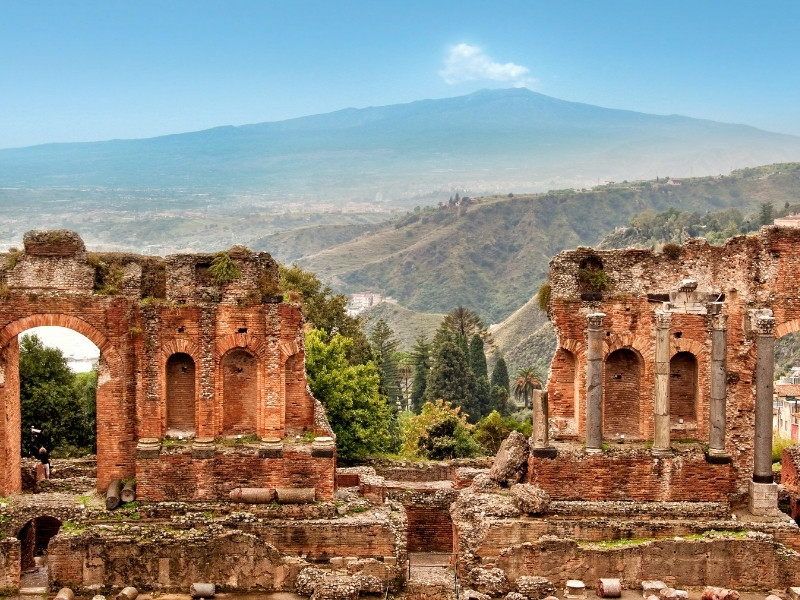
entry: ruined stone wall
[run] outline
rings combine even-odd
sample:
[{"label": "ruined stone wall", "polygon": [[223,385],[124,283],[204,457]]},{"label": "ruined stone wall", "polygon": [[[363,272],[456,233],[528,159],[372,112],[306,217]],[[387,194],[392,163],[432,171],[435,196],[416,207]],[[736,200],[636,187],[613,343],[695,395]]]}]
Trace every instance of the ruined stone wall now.
[{"label": "ruined stone wall", "polygon": [[[743,493],[753,468],[755,339],[748,322],[750,309],[772,309],[778,337],[800,329],[800,230],[764,226],[757,235],[735,237],[721,247],[710,246],[704,240],[689,240],[677,252],[657,253],[646,250],[595,250],[583,247],[557,255],[550,263],[551,298],[548,311],[558,337],[558,349],[548,384],[551,422],[558,437],[584,437],[586,420],[587,314],[605,313],[602,325],[605,396],[603,438],[614,441],[621,433],[644,440],[653,440],[655,312],[671,301],[672,320],[669,328],[670,386],[675,399],[670,435],[672,439],[690,438],[708,442],[712,317],[704,306],[713,301],[722,302],[721,312],[727,315],[726,451],[732,458],[735,481],[728,493]],[[613,361],[620,349],[629,352],[624,356],[639,358],[639,372]],[[696,290],[676,295],[684,280],[697,281]],[[690,371],[692,361],[696,361],[696,378]],[[636,424],[626,421],[636,414]],[[625,381],[634,375],[639,382]]]},{"label": "ruined stone wall", "polygon": [[[5,419],[0,422],[0,443],[5,460],[0,468],[0,495],[19,491],[19,397],[17,335],[34,326],[49,325],[67,327],[89,338],[100,350],[97,402],[97,488],[104,491],[112,479],[144,476],[139,498],[174,496],[169,499],[207,498],[228,488],[221,481],[228,476],[240,482],[252,472],[256,482],[269,481],[282,487],[316,487],[323,498],[333,496],[335,453],[329,449],[313,458],[302,452],[281,461],[295,461],[285,466],[263,462],[275,453],[256,451],[250,455],[214,454],[214,441],[227,436],[242,436],[269,441],[273,448],[308,432],[318,436],[331,436],[330,426],[306,386],[301,312],[296,305],[283,303],[278,287],[278,264],[268,255],[237,246],[222,254],[233,271],[227,282],[215,277],[212,266],[218,255],[190,254],[162,258],[113,253],[87,253],[80,237],[71,231],[26,233],[24,251],[9,252],[0,263],[0,283],[4,284],[0,305],[0,392]],[[157,459],[168,433],[200,442],[205,456],[203,463],[184,465],[181,459],[168,456]]]},{"label": "ruined stone wall", "polygon": [[190,444],[166,447],[160,453],[149,458],[142,457],[137,462],[137,493],[139,497],[157,501],[177,499],[208,500],[229,498],[230,491],[238,487],[273,489],[283,487],[314,488],[317,499],[332,499],[334,494],[335,466],[330,456],[313,456],[312,443],[302,444],[288,444],[278,453],[264,457],[260,456],[259,446],[243,447],[219,447],[201,452],[193,451]]},{"label": "ruined stone wall", "polygon": [[20,542],[15,538],[4,538],[0,540],[0,595],[6,591],[16,590],[19,586],[21,557],[20,552]]},{"label": "ruined stone wall", "polygon": [[698,451],[665,458],[654,458],[647,449],[613,450],[599,454],[586,454],[580,451],[572,452],[561,452],[555,459],[530,457],[528,465],[529,482],[543,488],[554,500],[610,500],[723,502],[728,500],[735,482],[735,472],[731,464],[712,464],[706,461],[704,455]]},{"label": "ruined stone wall", "polygon": [[612,573],[627,587],[639,586],[643,580],[661,580],[677,587],[687,587],[712,585],[736,589],[783,589],[794,584],[797,570],[800,566],[800,559],[795,553],[787,553],[765,536],[761,539],[742,539],[660,540],[624,547],[609,549],[584,545],[580,546],[573,540],[544,540],[515,546],[504,551],[497,560],[497,566],[503,569],[511,582],[524,575],[536,575],[545,577],[558,584],[563,584],[569,579],[595,581]]},{"label": "ruined stone wall", "polygon": [[395,577],[396,566],[404,562],[404,554],[399,557],[392,526],[369,519],[364,522],[318,521],[243,523],[236,530],[218,531],[178,530],[162,526],[152,530],[146,527],[100,535],[91,533],[59,535],[51,540],[48,550],[52,587],[69,586],[79,589],[99,585],[119,588],[130,585],[147,590],[185,590],[196,581],[214,582],[219,590],[293,591],[298,572],[311,563],[324,565],[332,558],[346,556],[364,560],[373,559],[385,566],[382,579],[386,581]]}]

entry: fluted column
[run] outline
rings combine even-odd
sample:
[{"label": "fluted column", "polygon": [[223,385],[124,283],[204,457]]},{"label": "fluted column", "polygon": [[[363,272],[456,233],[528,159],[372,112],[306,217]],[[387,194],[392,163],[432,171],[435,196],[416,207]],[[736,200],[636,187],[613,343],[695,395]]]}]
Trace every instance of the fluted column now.
[{"label": "fluted column", "polygon": [[710,421],[709,444],[709,457],[725,458],[729,456],[725,449],[726,437],[726,385],[727,375],[726,366],[727,344],[727,321],[728,315],[719,313],[712,315],[711,375],[709,417]]},{"label": "fluted column", "polygon": [[654,393],[654,440],[652,453],[657,456],[666,456],[671,455],[670,440],[670,413],[669,390],[670,364],[670,330],[672,314],[664,311],[656,311],[655,316],[656,323],[655,338]]},{"label": "fluted column", "polygon": [[755,320],[757,352],[756,379],[754,462],[753,481],[757,483],[773,483],[772,465],[773,403],[774,347],[775,342],[774,333],[775,319],[771,316],[758,315]]},{"label": "fluted column", "polygon": [[602,362],[603,351],[602,323],[605,313],[592,313],[587,316],[588,325],[587,334],[587,356],[586,379],[587,390],[586,397],[586,452],[602,452],[602,432],[603,420],[602,405],[603,397],[602,374],[603,366]]}]

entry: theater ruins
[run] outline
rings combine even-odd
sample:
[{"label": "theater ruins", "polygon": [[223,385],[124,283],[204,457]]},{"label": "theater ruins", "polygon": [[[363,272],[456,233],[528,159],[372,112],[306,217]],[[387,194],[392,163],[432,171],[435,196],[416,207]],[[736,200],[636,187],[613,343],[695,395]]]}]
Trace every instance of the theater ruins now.
[{"label": "theater ruins", "polygon": [[[224,252],[159,257],[88,251],[78,234],[65,230],[28,232],[21,248],[0,257],[0,594],[33,588],[32,577],[51,591],[67,585],[82,594],[115,593],[127,586],[150,591],[187,591],[192,583],[207,582],[224,591],[291,591],[321,599],[407,593],[443,597],[457,591],[473,598],[514,596],[514,600],[537,600],[581,579],[591,588],[599,578],[616,578],[628,589],[659,579],[675,588],[713,585],[754,590],[786,589],[800,584],[799,451],[784,450],[780,485],[775,480],[772,461],[773,376],[775,339],[800,329],[800,229],[770,226],[715,247],[696,239],[658,251],[576,249],[554,256],[543,293],[558,342],[545,391],[534,393],[533,436],[510,435],[494,458],[426,464],[383,461],[360,467],[336,467],[335,439],[321,404],[309,393],[305,373],[302,308],[279,290],[278,266],[270,255],[235,246]],[[39,325],[59,325],[83,334],[99,348],[96,459],[58,463],[49,486],[37,489],[32,459],[20,459],[19,334]]]}]

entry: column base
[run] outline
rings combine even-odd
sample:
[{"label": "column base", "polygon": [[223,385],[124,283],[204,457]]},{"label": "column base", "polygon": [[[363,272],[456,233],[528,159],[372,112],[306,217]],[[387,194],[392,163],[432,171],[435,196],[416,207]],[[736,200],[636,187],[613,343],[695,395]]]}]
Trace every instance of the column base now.
[{"label": "column base", "polygon": [[585,453],[594,455],[596,454],[600,454],[603,452],[602,448],[585,448]]},{"label": "column base", "polygon": [[775,515],[779,512],[778,505],[778,486],[774,483],[759,483],[751,481],[749,485],[749,512],[755,516],[771,516]]},{"label": "column base", "polygon": [[552,446],[548,446],[550,447],[533,448],[531,452],[533,457],[542,458],[547,458],[551,459],[556,458],[557,454],[556,448]]},{"label": "column base", "polygon": [[656,458],[670,458],[674,456],[673,452],[671,448],[651,448],[651,455]]}]

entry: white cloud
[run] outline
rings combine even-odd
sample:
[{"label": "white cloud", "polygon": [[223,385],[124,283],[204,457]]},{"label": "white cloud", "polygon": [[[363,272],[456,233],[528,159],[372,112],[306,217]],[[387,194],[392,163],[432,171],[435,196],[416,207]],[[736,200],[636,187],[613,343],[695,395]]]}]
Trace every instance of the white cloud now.
[{"label": "white cloud", "polygon": [[515,63],[499,63],[492,60],[480,47],[468,44],[462,43],[451,47],[443,68],[439,73],[447,84],[456,84],[461,82],[487,80],[510,83],[516,87],[523,87],[533,84],[536,80],[531,77],[529,68]]}]

